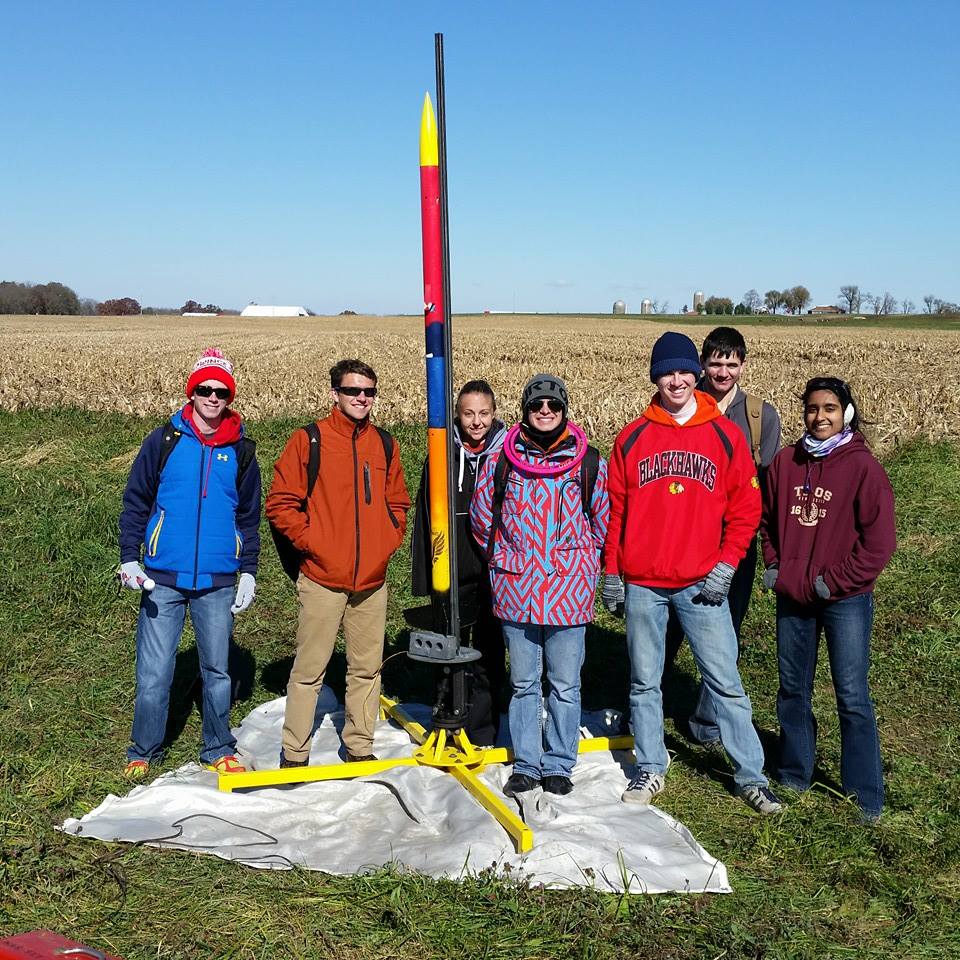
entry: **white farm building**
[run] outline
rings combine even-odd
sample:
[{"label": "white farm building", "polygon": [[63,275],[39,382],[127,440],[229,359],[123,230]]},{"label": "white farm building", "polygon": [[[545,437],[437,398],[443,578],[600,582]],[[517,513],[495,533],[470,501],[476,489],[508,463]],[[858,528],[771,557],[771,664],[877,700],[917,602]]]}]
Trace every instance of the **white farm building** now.
[{"label": "white farm building", "polygon": [[290,306],[262,305],[251,303],[242,310],[240,315],[243,317],[290,317],[309,316],[308,312],[303,306]]}]

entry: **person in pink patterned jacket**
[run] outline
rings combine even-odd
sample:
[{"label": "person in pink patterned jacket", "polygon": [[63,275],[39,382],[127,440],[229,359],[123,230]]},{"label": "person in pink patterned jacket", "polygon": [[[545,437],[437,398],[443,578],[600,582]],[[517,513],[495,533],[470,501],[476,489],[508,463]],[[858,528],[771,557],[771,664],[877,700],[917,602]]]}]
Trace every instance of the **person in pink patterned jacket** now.
[{"label": "person in pink patterned jacket", "polygon": [[[523,420],[509,430],[501,451],[488,459],[479,475],[470,509],[473,534],[488,554],[494,616],[500,619],[510,655],[512,694],[508,716],[514,755],[514,770],[503,789],[511,797],[540,786],[547,792],[563,795],[574,789],[571,778],[577,755],[580,718],[580,673],[583,662],[586,624],[593,620],[596,585],[610,510],[607,489],[607,465],[579,428],[568,420],[569,401],[566,386],[559,377],[541,373],[529,380],[522,394]],[[543,717],[542,676],[545,667],[548,690],[545,724]]]}]

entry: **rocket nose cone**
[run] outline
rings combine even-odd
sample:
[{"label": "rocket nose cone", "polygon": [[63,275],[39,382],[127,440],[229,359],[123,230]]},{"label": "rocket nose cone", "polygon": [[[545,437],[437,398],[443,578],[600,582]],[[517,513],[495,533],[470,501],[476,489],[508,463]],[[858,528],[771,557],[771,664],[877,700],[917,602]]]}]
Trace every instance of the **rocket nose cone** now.
[{"label": "rocket nose cone", "polygon": [[438,166],[438,137],[436,120],[430,96],[427,92],[424,99],[421,122],[419,147],[420,153],[420,166]]}]

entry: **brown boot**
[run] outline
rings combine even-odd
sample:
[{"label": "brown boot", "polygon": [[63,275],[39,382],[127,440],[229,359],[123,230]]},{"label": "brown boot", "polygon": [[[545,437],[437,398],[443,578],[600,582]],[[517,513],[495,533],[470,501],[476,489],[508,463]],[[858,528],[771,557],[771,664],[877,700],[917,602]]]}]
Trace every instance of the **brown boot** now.
[{"label": "brown boot", "polygon": [[362,755],[357,755],[353,754],[349,751],[346,751],[345,761],[349,763],[375,761],[379,758],[372,754]]}]

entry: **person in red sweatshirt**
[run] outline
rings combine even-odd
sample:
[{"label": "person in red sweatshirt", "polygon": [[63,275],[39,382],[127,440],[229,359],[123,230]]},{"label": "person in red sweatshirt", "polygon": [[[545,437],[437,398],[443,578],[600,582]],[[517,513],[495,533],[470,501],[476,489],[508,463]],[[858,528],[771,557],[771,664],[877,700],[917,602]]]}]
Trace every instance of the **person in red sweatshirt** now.
[{"label": "person in red sweatshirt", "polygon": [[763,751],[752,721],[752,707],[737,670],[737,641],[726,599],[734,573],[757,529],[761,511],[759,485],[749,447],[739,428],[721,414],[714,399],[694,388],[702,372],[697,348],[686,335],[670,332],[658,338],[651,355],[650,376],[658,391],[641,417],[624,427],[615,441],[609,468],[611,515],[605,545],[604,603],[611,612],[624,605],[631,667],[630,701],[637,768],[621,799],[645,805],[663,789],[669,757],[664,744],[661,681],[669,609],[676,611],[705,685],[715,701],[721,742],[732,762],[737,794],[758,813],[771,814],[783,809],[763,773]]},{"label": "person in red sweatshirt", "polygon": [[769,467],[761,532],[766,586],[777,593],[777,641],[780,684],[777,699],[781,755],[777,778],[783,785],[803,792],[810,787],[815,763],[816,727],[811,702],[820,631],[824,632],[840,721],[842,788],[855,799],[867,820],[875,820],[883,809],[884,791],[877,727],[868,685],[874,583],[896,549],[894,499],[888,477],[859,432],[859,415],[848,383],[833,377],[816,377],[807,383],[803,396],[805,434],[796,444],[781,451]]}]

